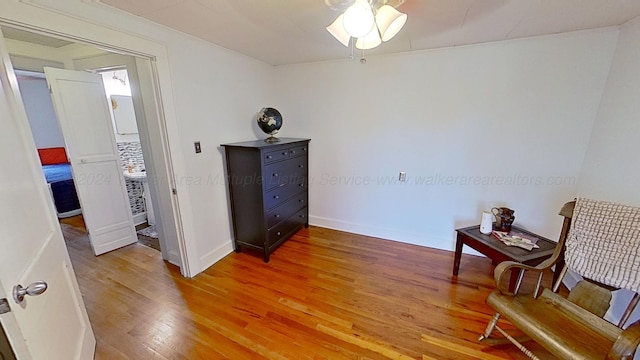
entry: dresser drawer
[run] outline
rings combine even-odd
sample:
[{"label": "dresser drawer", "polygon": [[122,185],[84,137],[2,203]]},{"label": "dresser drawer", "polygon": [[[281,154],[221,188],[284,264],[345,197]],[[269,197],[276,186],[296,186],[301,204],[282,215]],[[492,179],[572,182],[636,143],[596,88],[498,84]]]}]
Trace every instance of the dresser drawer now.
[{"label": "dresser drawer", "polygon": [[295,157],[300,156],[307,155],[308,151],[308,145],[303,145],[301,146],[300,146],[292,148],[289,149],[289,156],[291,157]]},{"label": "dresser drawer", "polygon": [[307,157],[299,157],[297,158],[289,159],[285,161],[282,161],[268,165],[264,167],[263,175],[265,184],[267,190],[271,189],[275,187],[299,181],[300,175],[306,175],[307,171]]},{"label": "dresser drawer", "polygon": [[288,218],[300,209],[306,206],[308,193],[304,192],[297,195],[283,203],[267,213],[267,220],[268,228],[272,227],[281,221]]},{"label": "dresser drawer", "polygon": [[264,163],[267,164],[278,161],[286,159],[289,157],[289,150],[291,149],[284,148],[282,149],[273,151],[265,152],[264,155]]},{"label": "dresser drawer", "polygon": [[301,176],[297,180],[296,182],[289,183],[269,191],[265,195],[264,202],[265,210],[268,210],[283,203],[294,195],[301,192],[306,192],[307,188],[307,183],[306,178]]},{"label": "dresser drawer", "polygon": [[268,230],[268,246],[270,247],[277,244],[284,239],[290,237],[298,229],[307,222],[307,208],[305,207],[293,215],[278,224],[272,228]]}]

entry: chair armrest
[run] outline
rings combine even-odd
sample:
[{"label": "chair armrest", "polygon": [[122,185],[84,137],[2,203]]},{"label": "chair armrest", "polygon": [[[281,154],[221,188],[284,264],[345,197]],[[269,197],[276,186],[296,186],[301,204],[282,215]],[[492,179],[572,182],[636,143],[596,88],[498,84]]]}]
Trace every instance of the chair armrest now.
[{"label": "chair armrest", "polygon": [[505,261],[500,263],[495,267],[494,272],[494,280],[497,288],[501,293],[505,295],[514,296],[516,293],[509,291],[508,287],[506,288],[502,285],[503,283],[502,279],[504,275],[511,276],[511,271],[515,269],[534,272],[539,274],[550,268],[542,263],[534,267],[520,263],[512,261]]},{"label": "chair armrest", "polygon": [[637,348],[640,343],[640,320],[634,323],[624,330],[616,340],[607,356],[607,360],[632,360]]}]

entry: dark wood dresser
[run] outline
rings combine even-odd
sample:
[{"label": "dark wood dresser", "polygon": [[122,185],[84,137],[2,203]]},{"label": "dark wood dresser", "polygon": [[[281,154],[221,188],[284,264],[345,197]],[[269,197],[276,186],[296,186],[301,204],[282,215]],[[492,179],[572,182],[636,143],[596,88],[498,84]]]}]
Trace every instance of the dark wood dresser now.
[{"label": "dark wood dresser", "polygon": [[248,141],[221,145],[225,148],[227,171],[227,179],[231,203],[235,248],[235,252],[240,252],[242,247],[258,250],[263,253],[264,262],[268,262],[271,253],[282,243],[304,226],[308,228],[308,163],[309,139],[282,138],[276,143],[267,143],[263,140]]}]

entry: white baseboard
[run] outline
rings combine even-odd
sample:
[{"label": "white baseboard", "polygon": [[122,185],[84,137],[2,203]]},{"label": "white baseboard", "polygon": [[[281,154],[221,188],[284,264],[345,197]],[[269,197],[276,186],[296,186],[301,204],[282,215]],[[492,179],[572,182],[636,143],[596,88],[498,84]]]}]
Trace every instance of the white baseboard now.
[{"label": "white baseboard", "polygon": [[361,224],[316,216],[309,216],[309,221],[311,225],[342,231],[380,238],[410,244],[451,251],[453,243],[451,239],[423,234],[398,230]]},{"label": "white baseboard", "polygon": [[206,254],[200,258],[200,268],[198,273],[205,270],[229,254],[234,251],[233,243],[230,239],[229,241],[215,249]]},{"label": "white baseboard", "polygon": [[144,212],[134,215],[133,216],[133,221],[136,226],[146,222],[147,221],[146,212]]},{"label": "white baseboard", "polygon": [[82,209],[77,209],[62,213],[58,213],[57,216],[58,218],[63,219],[61,218],[66,218],[82,214]]},{"label": "white baseboard", "polygon": [[181,266],[180,263],[180,257],[178,253],[176,252],[170,251],[168,255],[169,258],[167,259],[170,263],[179,267]]}]

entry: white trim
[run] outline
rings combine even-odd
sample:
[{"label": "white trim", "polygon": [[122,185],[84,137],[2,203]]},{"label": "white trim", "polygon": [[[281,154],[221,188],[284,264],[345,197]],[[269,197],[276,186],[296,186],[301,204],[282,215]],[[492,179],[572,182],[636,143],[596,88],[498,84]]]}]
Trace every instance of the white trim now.
[{"label": "white trim", "polygon": [[76,216],[82,214],[82,209],[79,208],[79,209],[72,210],[67,212],[59,213],[57,213],[57,217],[60,219],[65,218]]},{"label": "white trim", "polygon": [[211,251],[200,258],[200,271],[203,271],[214,264],[222,259],[229,254],[234,251],[234,248],[231,239],[228,242]]},{"label": "white trim", "polygon": [[180,254],[176,252],[172,251],[170,251],[168,255],[168,261],[172,264],[176,266],[180,267]]},{"label": "white trim", "polygon": [[[309,220],[310,224],[316,226],[368,236],[380,238],[404,243],[427,247],[426,240],[434,243],[441,244],[450,243],[452,248],[442,250],[452,250],[454,243],[453,239],[411,232],[400,231],[393,229],[378,227],[341,220],[309,215]],[[443,249],[439,247],[431,247],[432,248]]]},{"label": "white trim", "polygon": [[133,215],[133,221],[136,226],[146,222],[147,221],[146,212],[142,212],[144,213],[141,213]]}]

